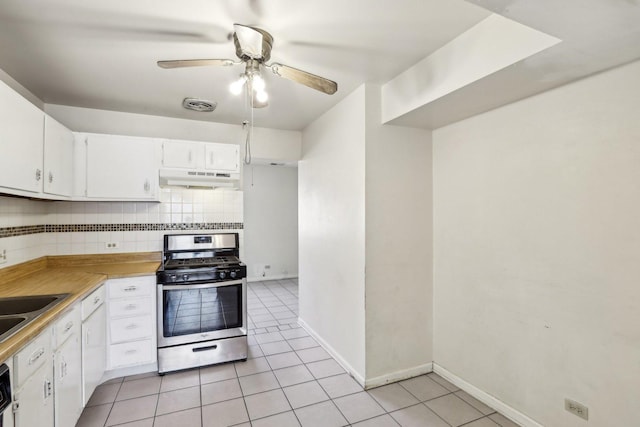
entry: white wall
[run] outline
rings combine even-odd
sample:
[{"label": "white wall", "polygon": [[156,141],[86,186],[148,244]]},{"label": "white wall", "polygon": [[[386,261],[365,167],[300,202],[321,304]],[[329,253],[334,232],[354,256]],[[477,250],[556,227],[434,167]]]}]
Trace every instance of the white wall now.
[{"label": "white wall", "polygon": [[[243,260],[247,265],[248,280],[266,280],[298,276],[298,175],[296,167],[269,166],[252,164],[244,167],[244,213],[245,255]],[[266,269],[266,264],[271,267]]]},{"label": "white wall", "polygon": [[299,167],[299,308],[301,320],[321,337],[340,357],[342,362],[348,364],[352,372],[363,382],[365,375],[365,328],[364,301],[365,247],[365,90],[362,86],[306,128],[303,132],[303,155]]},{"label": "white wall", "polygon": [[366,367],[366,382],[374,385],[430,371],[432,359],[432,208],[431,131],[381,124],[380,86],[367,85],[366,92]]},{"label": "white wall", "polygon": [[589,406],[589,426],[640,426],[640,413],[636,410],[640,377],[640,226],[640,61],[434,131],[434,204],[435,362],[455,374],[546,426],[583,426],[587,423],[562,409],[565,396]]}]

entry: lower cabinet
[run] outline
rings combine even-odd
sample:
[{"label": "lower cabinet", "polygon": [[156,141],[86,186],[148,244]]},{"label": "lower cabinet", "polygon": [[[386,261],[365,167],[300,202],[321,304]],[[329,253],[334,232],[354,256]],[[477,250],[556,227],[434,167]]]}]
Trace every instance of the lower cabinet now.
[{"label": "lower cabinet", "polygon": [[83,405],[86,405],[94,390],[98,386],[106,368],[106,311],[104,303],[105,295],[104,285],[82,301],[82,375],[83,397]]},{"label": "lower cabinet", "polygon": [[156,359],[156,335],[155,294],[156,284],[155,275],[131,278],[115,279],[107,281],[108,331],[108,369],[118,369],[154,363]]},{"label": "lower cabinet", "polygon": [[106,369],[118,369],[155,363],[156,356],[155,276],[110,280],[64,313],[49,327],[32,340],[8,361],[12,377],[13,411],[8,407],[0,420],[0,427],[4,418],[4,427],[74,427],[90,397],[102,379]]},{"label": "lower cabinet", "polygon": [[54,427],[53,369],[51,347],[51,330],[50,327],[32,341],[22,350],[14,356],[14,379],[13,402],[15,427]]},{"label": "lower cabinet", "polygon": [[82,412],[83,406],[82,388],[81,347],[80,339],[81,327],[81,319],[80,306],[78,303],[72,310],[55,323],[54,328],[54,390],[55,412],[55,427],[74,427]]}]

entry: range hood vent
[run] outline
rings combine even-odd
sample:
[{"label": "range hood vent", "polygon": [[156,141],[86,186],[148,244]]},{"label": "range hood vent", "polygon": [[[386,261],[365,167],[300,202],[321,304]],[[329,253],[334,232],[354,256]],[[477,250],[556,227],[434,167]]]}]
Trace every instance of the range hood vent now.
[{"label": "range hood vent", "polygon": [[172,169],[160,169],[159,173],[160,183],[161,186],[177,186],[195,188],[222,188],[239,189],[240,179],[239,173],[234,173],[226,171],[204,170]]}]

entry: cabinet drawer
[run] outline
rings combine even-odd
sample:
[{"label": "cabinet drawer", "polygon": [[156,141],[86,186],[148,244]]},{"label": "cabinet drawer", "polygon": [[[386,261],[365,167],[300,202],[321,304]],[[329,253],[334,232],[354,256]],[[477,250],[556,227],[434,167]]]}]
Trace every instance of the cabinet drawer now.
[{"label": "cabinet drawer", "polygon": [[139,298],[130,298],[114,300],[109,300],[109,317],[112,318],[122,316],[129,316],[147,314],[151,313],[152,309],[152,301],[150,297],[141,297]]},{"label": "cabinet drawer", "polygon": [[111,343],[116,343],[152,337],[152,318],[148,315],[140,316],[111,320],[110,325]]},{"label": "cabinet drawer", "polygon": [[105,299],[105,288],[106,287],[102,286],[96,290],[82,301],[82,321],[85,321],[96,309],[102,305]]},{"label": "cabinet drawer", "polygon": [[14,356],[14,380],[16,388],[21,387],[28,378],[41,366],[46,363],[51,363],[51,329],[48,328],[28,344],[18,353]]},{"label": "cabinet drawer", "polygon": [[143,296],[150,295],[154,292],[156,284],[155,277],[151,276],[145,276],[145,277],[110,280],[108,284],[109,288],[109,298],[111,299],[118,298]]},{"label": "cabinet drawer", "polygon": [[152,345],[150,338],[149,340],[135,341],[133,342],[111,345],[109,351],[110,361],[110,369],[146,363],[152,363],[154,360],[154,353],[155,349]]},{"label": "cabinet drawer", "polygon": [[58,320],[56,322],[54,326],[54,341],[53,348],[59,348],[67,339],[75,334],[80,334],[81,318],[81,304],[76,304],[71,311],[65,314]]}]

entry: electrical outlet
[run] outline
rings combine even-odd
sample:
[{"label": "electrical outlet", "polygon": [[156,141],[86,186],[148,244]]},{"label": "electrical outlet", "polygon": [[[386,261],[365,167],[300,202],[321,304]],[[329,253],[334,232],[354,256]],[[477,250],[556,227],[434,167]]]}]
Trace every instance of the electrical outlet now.
[{"label": "electrical outlet", "polygon": [[0,249],[0,264],[3,264],[7,262],[7,253],[6,249],[2,249],[1,251]]},{"label": "electrical outlet", "polygon": [[565,398],[565,410],[572,413],[577,416],[584,419],[584,420],[588,420],[588,407],[580,403],[567,398]]},{"label": "electrical outlet", "polygon": [[105,245],[106,248],[109,249],[116,249],[120,247],[120,243],[118,242],[106,242]]}]

